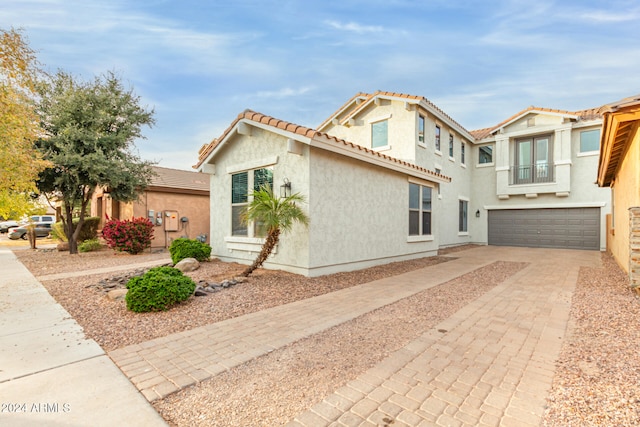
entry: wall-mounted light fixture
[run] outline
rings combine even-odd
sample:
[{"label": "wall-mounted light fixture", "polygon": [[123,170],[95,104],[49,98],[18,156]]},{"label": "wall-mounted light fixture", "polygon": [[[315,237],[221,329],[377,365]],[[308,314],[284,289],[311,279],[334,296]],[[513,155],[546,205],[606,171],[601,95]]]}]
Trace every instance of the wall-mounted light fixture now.
[{"label": "wall-mounted light fixture", "polygon": [[475,214],[476,218],[479,218],[480,217],[480,213],[479,209],[478,209]]},{"label": "wall-mounted light fixture", "polygon": [[283,185],[280,186],[280,197],[285,198],[291,196],[291,182],[285,177],[283,180]]}]

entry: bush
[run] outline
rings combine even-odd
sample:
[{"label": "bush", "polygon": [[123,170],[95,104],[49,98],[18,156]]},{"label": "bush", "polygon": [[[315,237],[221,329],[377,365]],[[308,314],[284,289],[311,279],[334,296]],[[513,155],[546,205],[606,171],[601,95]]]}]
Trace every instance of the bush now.
[{"label": "bush", "polygon": [[199,261],[209,261],[212,249],[210,245],[196,240],[192,240],[184,238],[180,238],[173,240],[169,248],[172,261],[175,264],[186,258],[194,258]]},{"label": "bush", "polygon": [[163,311],[180,302],[187,300],[194,292],[196,285],[191,278],[183,275],[181,271],[171,267],[157,267],[151,269],[142,276],[133,277],[127,283],[128,292],[125,297],[127,308],[132,311],[138,312]]},{"label": "bush", "polygon": [[[97,232],[100,222],[100,218],[96,217],[86,217],[78,238],[78,242],[96,239],[97,237]],[[53,238],[65,242],[68,240],[64,230],[64,226],[62,220],[52,225],[52,230],[51,234]],[[76,226],[80,219],[76,218],[72,221]]]},{"label": "bush", "polygon": [[68,240],[65,233],[63,223],[60,221],[52,225],[51,237],[55,239],[59,240],[63,242],[67,242]]},{"label": "bush", "polygon": [[79,244],[78,248],[79,252],[88,252],[95,251],[101,249],[102,245],[99,240],[96,238],[94,239],[86,240]]},{"label": "bush", "polygon": [[[79,242],[83,242],[88,240],[97,239],[97,231],[100,224],[100,217],[86,217],[84,220],[83,225],[77,240]],[[73,223],[75,226],[79,222],[79,218],[73,219]]]},{"label": "bush", "polygon": [[150,247],[154,228],[153,224],[146,218],[141,217],[130,220],[109,220],[102,229],[103,236],[109,247],[119,251],[123,251],[132,254],[137,254]]}]

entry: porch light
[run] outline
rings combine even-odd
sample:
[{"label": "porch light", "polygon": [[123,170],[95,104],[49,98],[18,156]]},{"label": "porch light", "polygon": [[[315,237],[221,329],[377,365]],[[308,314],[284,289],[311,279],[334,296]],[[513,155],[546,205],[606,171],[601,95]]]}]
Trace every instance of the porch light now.
[{"label": "porch light", "polygon": [[285,177],[283,180],[283,185],[280,186],[280,196],[281,198],[285,198],[291,196],[291,182]]},{"label": "porch light", "polygon": [[475,214],[476,218],[479,218],[480,217],[480,213],[479,209],[478,209]]}]

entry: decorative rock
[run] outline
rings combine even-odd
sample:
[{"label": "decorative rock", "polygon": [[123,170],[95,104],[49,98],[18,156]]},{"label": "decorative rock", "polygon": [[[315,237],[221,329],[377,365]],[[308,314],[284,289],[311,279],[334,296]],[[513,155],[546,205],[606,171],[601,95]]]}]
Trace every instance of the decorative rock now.
[{"label": "decorative rock", "polygon": [[119,301],[124,300],[125,296],[126,295],[128,290],[126,289],[116,289],[112,290],[107,293],[107,297],[111,300],[115,301]]},{"label": "decorative rock", "polygon": [[175,268],[183,272],[187,272],[194,271],[198,269],[200,265],[198,261],[194,258],[186,258],[178,262],[175,266]]},{"label": "decorative rock", "polygon": [[57,246],[57,251],[61,252],[68,251],[69,251],[69,243],[67,242],[60,242]]},{"label": "decorative rock", "polygon": [[198,286],[197,286],[194,293],[195,296],[207,296],[208,294],[202,287]]}]

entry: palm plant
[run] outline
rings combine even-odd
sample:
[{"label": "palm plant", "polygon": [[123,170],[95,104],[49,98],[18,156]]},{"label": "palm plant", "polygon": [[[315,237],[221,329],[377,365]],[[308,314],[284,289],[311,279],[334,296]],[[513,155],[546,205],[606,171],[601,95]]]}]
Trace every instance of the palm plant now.
[{"label": "palm plant", "polygon": [[304,201],[304,197],[298,193],[283,198],[275,196],[272,189],[268,186],[264,186],[252,193],[253,199],[248,205],[242,216],[243,221],[246,223],[253,221],[263,229],[266,229],[266,238],[259,254],[252,264],[244,270],[241,276],[248,277],[253,271],[261,266],[267,259],[279,241],[280,234],[284,232],[290,231],[294,223],[298,222],[306,226],[309,220],[307,216],[296,203]]}]

